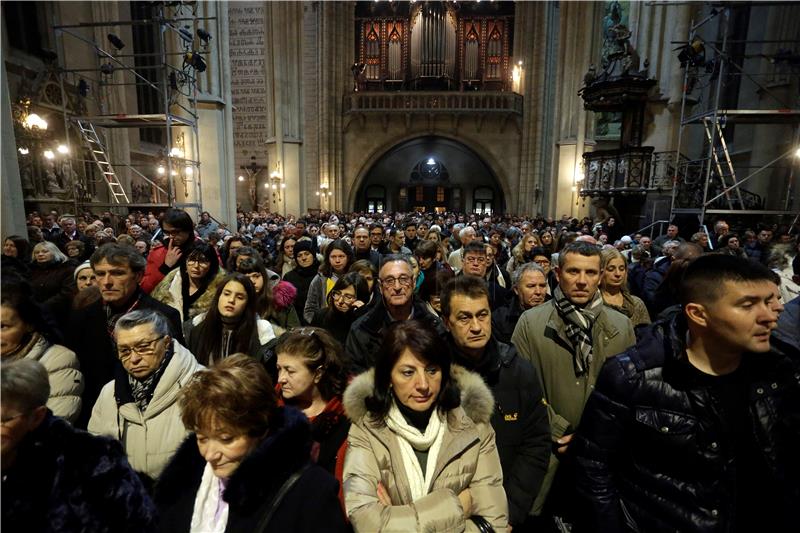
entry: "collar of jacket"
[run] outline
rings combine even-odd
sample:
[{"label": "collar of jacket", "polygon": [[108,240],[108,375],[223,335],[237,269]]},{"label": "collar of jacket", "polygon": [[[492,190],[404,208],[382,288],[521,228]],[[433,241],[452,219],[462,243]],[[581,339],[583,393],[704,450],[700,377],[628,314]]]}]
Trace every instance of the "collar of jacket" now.
[{"label": "collar of jacket", "polygon": [[[269,501],[287,478],[309,461],[311,450],[311,430],[305,415],[292,407],[277,407],[275,414],[271,420],[269,433],[239,466],[229,480],[222,499],[228,502],[232,510],[251,512]],[[156,489],[156,500],[170,502],[178,500],[188,490],[195,490],[199,485],[205,462],[198,449],[195,434],[191,434],[182,444],[160,477]]]},{"label": "collar of jacket", "polygon": [[[460,391],[461,407],[466,416],[476,423],[489,423],[494,407],[494,400],[491,392],[480,375],[456,364],[451,364],[451,376]],[[345,412],[350,420],[356,422],[365,417],[368,413],[365,403],[366,398],[372,395],[374,391],[374,369],[370,369],[354,378],[343,395],[343,401]],[[381,422],[375,422],[369,419],[368,424],[374,427],[386,425]],[[451,423],[450,417],[448,412],[448,423]]]},{"label": "collar of jacket", "polygon": [[451,350],[452,357],[454,362],[468,370],[476,372],[485,378],[494,378],[502,367],[508,367],[511,363],[516,354],[515,350],[510,346],[491,337],[485,348],[484,354],[480,361],[476,364],[467,356],[462,353],[455,343],[452,334],[448,333],[446,340]]},{"label": "collar of jacket", "polygon": [[[390,323],[388,311],[381,296],[365,315],[364,327],[371,332],[377,334],[386,326]],[[412,316],[416,319],[423,319],[430,316],[425,306],[424,302],[412,295]]]},{"label": "collar of jacket", "polygon": [[[189,350],[173,339],[171,349],[173,353],[156,386],[151,400],[145,412],[140,415],[144,419],[154,418],[167,408],[174,404],[180,391],[188,382],[194,373],[204,368],[196,360]],[[128,374],[121,363],[116,366],[115,373],[114,393],[119,412],[127,419],[137,419],[137,417],[131,417],[132,411],[139,412],[135,404],[127,379]]]}]

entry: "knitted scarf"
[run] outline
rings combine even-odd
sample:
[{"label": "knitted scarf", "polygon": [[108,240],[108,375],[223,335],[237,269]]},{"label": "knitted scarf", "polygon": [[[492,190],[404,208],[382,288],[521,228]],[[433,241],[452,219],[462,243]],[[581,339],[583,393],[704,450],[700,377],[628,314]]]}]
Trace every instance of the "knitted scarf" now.
[{"label": "knitted scarf", "polygon": [[[386,419],[386,423],[389,429],[395,433],[401,453],[402,466],[408,480],[413,501],[417,501],[426,495],[431,484],[444,434],[447,428],[446,424],[438,410],[434,410],[424,433],[408,424],[394,401],[393,401]],[[413,449],[422,451],[429,450],[425,472],[423,473],[420,464]]]},{"label": "knitted scarf", "polygon": [[603,304],[602,295],[598,289],[591,301],[583,308],[577,307],[565,296],[560,287],[555,288],[553,301],[557,312],[565,325],[567,337],[572,344],[573,352],[573,364],[576,377],[587,373],[593,357],[592,334],[592,328],[597,317],[602,310]]},{"label": "knitted scarf", "polygon": [[131,394],[140,412],[144,413],[154,395],[155,390],[173,354],[173,348],[170,346],[167,351],[159,366],[155,371],[145,378],[140,380],[128,374],[128,383],[130,387]]}]

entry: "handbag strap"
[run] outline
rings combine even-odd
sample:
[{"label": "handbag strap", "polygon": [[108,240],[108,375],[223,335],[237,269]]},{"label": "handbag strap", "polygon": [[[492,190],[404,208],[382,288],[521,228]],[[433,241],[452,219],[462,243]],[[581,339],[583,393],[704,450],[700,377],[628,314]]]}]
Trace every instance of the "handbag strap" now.
[{"label": "handbag strap", "polygon": [[478,515],[472,515],[469,519],[475,524],[478,529],[480,533],[494,533],[494,529],[492,525],[482,516]]},{"label": "handbag strap", "polygon": [[283,484],[277,492],[265,514],[259,522],[256,532],[263,533],[283,499],[288,492],[304,473],[312,465],[308,461],[292,474]]}]

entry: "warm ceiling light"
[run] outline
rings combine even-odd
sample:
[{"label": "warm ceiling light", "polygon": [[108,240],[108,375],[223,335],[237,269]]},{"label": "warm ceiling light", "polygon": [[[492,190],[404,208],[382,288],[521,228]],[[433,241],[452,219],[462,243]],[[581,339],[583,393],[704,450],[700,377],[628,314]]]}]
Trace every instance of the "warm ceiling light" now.
[{"label": "warm ceiling light", "polygon": [[188,164],[185,168],[185,175],[188,176],[192,176],[193,174],[193,167],[189,165]]},{"label": "warm ceiling light", "polygon": [[172,148],[170,152],[170,156],[179,158],[183,158],[184,157],[184,153],[182,149],[175,147],[177,148]]},{"label": "warm ceiling light", "polygon": [[28,155],[29,153],[29,149],[25,147],[22,147],[18,148],[18,150],[21,155]]},{"label": "warm ceiling light", "polygon": [[55,158],[55,155],[52,150],[45,150],[43,153],[44,157],[49,160],[51,160]]},{"label": "warm ceiling light", "polygon": [[159,165],[157,168],[157,173],[160,175],[164,175],[166,171],[165,167],[163,165]]},{"label": "warm ceiling light", "polygon": [[245,180],[244,176],[243,175],[239,175],[238,177],[238,181],[240,181],[240,182]]},{"label": "warm ceiling light", "polygon": [[61,154],[68,154],[69,152],[69,150],[67,146],[63,144],[61,144],[57,147],[57,151]]},{"label": "warm ceiling light", "polygon": [[45,120],[36,113],[32,113],[27,116],[22,124],[28,129],[34,129],[47,130],[48,124]]}]

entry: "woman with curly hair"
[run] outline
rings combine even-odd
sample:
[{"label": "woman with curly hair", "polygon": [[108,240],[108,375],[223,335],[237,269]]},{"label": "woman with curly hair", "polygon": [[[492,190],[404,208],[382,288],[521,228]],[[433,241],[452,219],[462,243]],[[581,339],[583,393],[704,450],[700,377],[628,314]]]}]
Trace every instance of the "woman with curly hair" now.
[{"label": "woman with curly hair", "polygon": [[533,258],[531,254],[533,249],[540,245],[539,237],[536,234],[530,233],[523,236],[514,248],[512,249],[511,256],[506,266],[506,270],[513,275],[514,271],[522,265],[532,260]]}]

